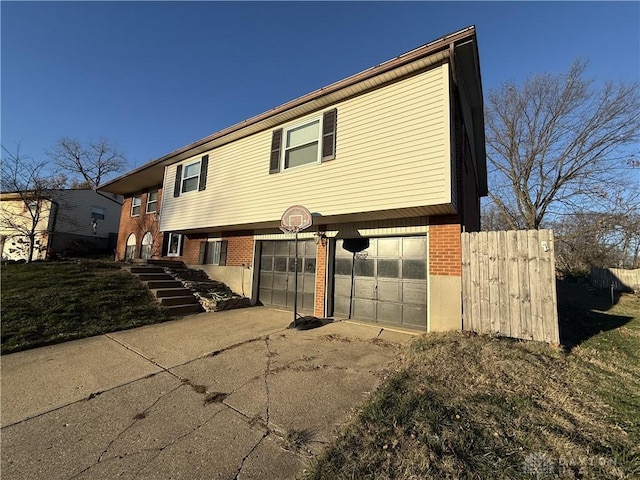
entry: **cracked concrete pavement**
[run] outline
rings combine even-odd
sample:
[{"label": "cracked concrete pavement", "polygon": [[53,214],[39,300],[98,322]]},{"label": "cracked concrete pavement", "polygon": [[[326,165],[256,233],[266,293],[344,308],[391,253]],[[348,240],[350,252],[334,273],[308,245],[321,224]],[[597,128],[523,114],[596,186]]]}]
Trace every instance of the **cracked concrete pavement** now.
[{"label": "cracked concrete pavement", "polygon": [[257,307],[248,309],[194,315],[175,321],[14,354],[2,356],[2,448],[1,469],[3,478],[19,479],[182,479],[233,479],[294,478],[315,457],[391,370],[402,345],[411,341],[412,334],[349,322],[335,322],[316,329],[301,331],[288,329],[292,313]]}]

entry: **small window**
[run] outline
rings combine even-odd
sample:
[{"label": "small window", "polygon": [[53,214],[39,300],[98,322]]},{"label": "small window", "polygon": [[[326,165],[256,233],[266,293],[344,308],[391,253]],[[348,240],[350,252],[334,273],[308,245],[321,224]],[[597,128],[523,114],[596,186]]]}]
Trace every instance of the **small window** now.
[{"label": "small window", "polygon": [[147,196],[146,213],[153,213],[157,211],[158,190],[152,190],[148,192]]},{"label": "small window", "polygon": [[136,216],[140,214],[141,206],[141,201],[142,199],[140,195],[132,197],[132,203],[131,216]]},{"label": "small window", "polygon": [[285,130],[284,169],[286,169],[307,164],[319,162],[319,147],[320,125],[320,120],[317,119],[306,124]]},{"label": "small window", "polygon": [[200,173],[200,167],[201,163],[198,159],[198,161],[184,166],[182,174],[182,185],[181,192],[184,193],[193,191],[198,190],[199,179]]},{"label": "small window", "polygon": [[168,244],[167,256],[180,256],[182,247],[182,235],[177,233],[169,233]]},{"label": "small window", "polygon": [[204,242],[205,244],[203,264],[216,265],[222,266],[226,265],[227,241],[225,240],[223,241],[214,241]]},{"label": "small window", "polygon": [[92,206],[91,211],[91,218],[95,220],[104,220],[106,215],[106,209],[102,207],[94,206]]},{"label": "small window", "polygon": [[314,118],[303,124],[299,124],[284,128],[280,128],[272,132],[272,137],[269,164],[269,173],[273,174],[287,169],[309,164],[319,163],[335,159],[336,153],[337,108],[323,112],[322,117]]},{"label": "small window", "polygon": [[37,214],[39,204],[38,200],[32,199],[30,199],[23,203],[23,211],[25,212],[29,212],[33,215]]},{"label": "small window", "polygon": [[200,160],[184,165],[177,165],[175,172],[175,180],[173,196],[178,198],[183,193],[194,191],[202,191],[206,189],[208,171],[209,155],[204,155]]}]

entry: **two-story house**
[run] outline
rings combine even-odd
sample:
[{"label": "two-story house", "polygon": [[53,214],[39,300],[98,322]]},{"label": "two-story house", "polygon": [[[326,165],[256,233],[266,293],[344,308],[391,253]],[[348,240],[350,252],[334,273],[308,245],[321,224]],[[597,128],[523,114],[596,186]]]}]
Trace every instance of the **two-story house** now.
[{"label": "two-story house", "polygon": [[294,297],[294,240],[278,228],[283,212],[292,205],[303,205],[313,214],[313,225],[299,234],[298,307],[319,317],[349,318],[432,331],[461,328],[461,232],[480,229],[480,197],[487,194],[483,98],[475,27],[470,27],[441,38],[381,64],[296,99],[174,151],[102,186],[103,190],[124,195],[116,259],[158,256],[177,259],[201,269],[257,302],[280,308],[291,308]]},{"label": "two-story house", "polygon": [[[122,197],[98,192],[90,189],[56,189],[45,192],[4,192],[0,193],[0,239],[2,259],[13,260],[27,259],[31,251],[32,260],[41,260],[54,253],[62,253],[70,249],[99,254],[111,254],[115,247],[121,209]],[[33,236],[33,252],[30,248],[31,240]]]}]

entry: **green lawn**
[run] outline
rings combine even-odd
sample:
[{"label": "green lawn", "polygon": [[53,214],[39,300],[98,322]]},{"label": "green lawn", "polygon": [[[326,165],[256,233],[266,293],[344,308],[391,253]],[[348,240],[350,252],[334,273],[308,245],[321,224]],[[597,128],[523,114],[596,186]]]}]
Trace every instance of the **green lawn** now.
[{"label": "green lawn", "polygon": [[561,332],[568,347],[561,349],[538,343],[457,333],[424,335],[412,343],[401,360],[398,370],[372,397],[336,440],[303,476],[310,479],[590,479],[640,479],[640,298],[625,294],[611,309],[608,294],[588,291],[582,285],[559,285]]},{"label": "green lawn", "polygon": [[111,262],[93,261],[74,262],[36,262],[29,264],[10,264],[2,266],[1,303],[1,341],[3,354],[41,346],[164,321],[169,318],[165,312],[155,301],[151,293],[135,278]]}]

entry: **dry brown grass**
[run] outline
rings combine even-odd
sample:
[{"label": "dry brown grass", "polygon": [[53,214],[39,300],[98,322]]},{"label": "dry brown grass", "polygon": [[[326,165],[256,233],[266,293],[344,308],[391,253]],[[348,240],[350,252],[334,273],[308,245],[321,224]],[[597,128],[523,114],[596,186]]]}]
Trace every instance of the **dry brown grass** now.
[{"label": "dry brown grass", "polygon": [[596,313],[626,319],[624,324],[584,339],[570,351],[538,343],[457,333],[425,335],[417,339],[406,352],[397,373],[371,398],[357,419],[343,431],[335,442],[306,474],[306,478],[393,479],[510,479],[555,478],[569,479],[640,478],[640,342],[637,335],[640,330],[640,298],[629,296],[620,299],[616,307]]}]

